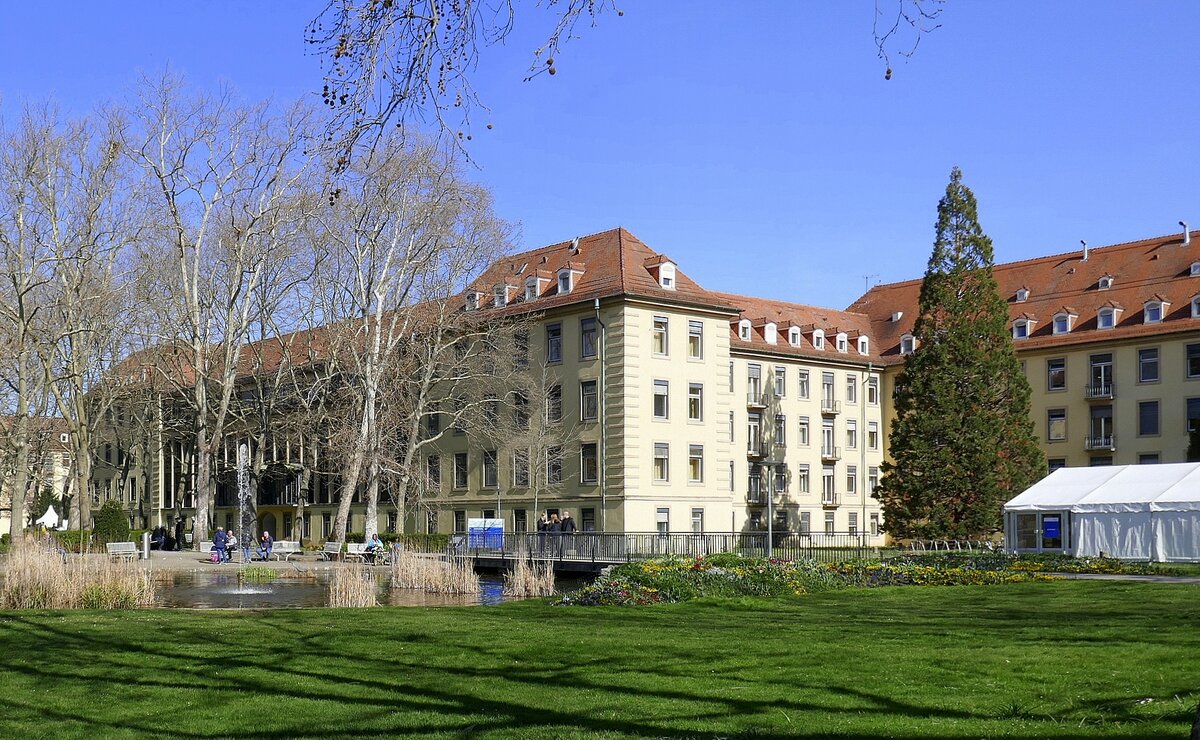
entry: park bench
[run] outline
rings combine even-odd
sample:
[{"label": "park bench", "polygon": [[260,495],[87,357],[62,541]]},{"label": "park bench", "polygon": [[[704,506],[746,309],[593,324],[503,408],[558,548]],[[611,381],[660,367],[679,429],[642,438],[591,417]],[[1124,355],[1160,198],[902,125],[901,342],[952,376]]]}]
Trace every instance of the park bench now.
[{"label": "park bench", "polygon": [[359,561],[365,562],[366,548],[366,543],[347,543],[345,555],[346,559],[355,559]]},{"label": "park bench", "polygon": [[107,554],[113,558],[122,558],[126,560],[131,561],[137,558],[139,554],[137,546],[134,542],[110,542],[106,544]]},{"label": "park bench", "polygon": [[340,559],[342,551],[342,546],[340,542],[332,541],[327,541],[319,554],[323,560],[330,561]]},{"label": "park bench", "polygon": [[288,561],[291,556],[297,555],[301,554],[302,550],[298,541],[279,540],[274,542],[271,555],[277,560]]}]

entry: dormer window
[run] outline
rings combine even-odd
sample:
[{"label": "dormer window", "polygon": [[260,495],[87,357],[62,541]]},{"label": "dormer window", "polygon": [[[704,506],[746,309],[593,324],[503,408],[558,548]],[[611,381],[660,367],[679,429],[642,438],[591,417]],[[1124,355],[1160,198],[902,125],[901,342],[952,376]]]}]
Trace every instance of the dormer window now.
[{"label": "dormer window", "polygon": [[536,282],[533,278],[526,282],[525,291],[525,300],[530,301],[535,300],[537,296]]},{"label": "dormer window", "polygon": [[674,290],[676,282],[675,267],[672,263],[663,263],[659,268],[659,281],[660,287],[669,290]]},{"label": "dormer window", "polygon": [[1028,300],[1030,293],[1029,288],[1023,287],[1016,291],[1016,302],[1024,302]]},{"label": "dormer window", "polygon": [[1032,330],[1034,323],[1031,319],[1019,319],[1013,322],[1013,338],[1018,340],[1028,338]]},{"label": "dormer window", "polygon": [[568,270],[559,271],[558,278],[558,292],[561,294],[570,293],[572,288],[572,273]]},{"label": "dormer window", "polygon": [[1191,264],[1189,270],[1189,275],[1194,276],[1200,275],[1200,261],[1196,261]]},{"label": "dormer window", "polygon": [[836,336],[836,348],[838,352],[844,353],[848,351],[848,338],[845,332],[839,332]]},{"label": "dormer window", "polygon": [[1100,329],[1110,329],[1115,327],[1116,323],[1116,309],[1112,307],[1104,307],[1099,310],[1097,317],[1097,327]]},{"label": "dormer window", "polygon": [[857,348],[860,355],[867,355],[869,352],[869,339],[865,336],[859,336],[857,340]]},{"label": "dormer window", "polygon": [[792,346],[800,346],[801,340],[801,330],[797,327],[792,327],[789,329],[788,340]]},{"label": "dormer window", "polygon": [[825,338],[823,330],[814,328],[812,341],[814,348],[821,350],[825,349]]},{"label": "dormer window", "polygon": [[1099,290],[1106,290],[1111,288],[1113,284],[1114,278],[1109,275],[1104,275],[1098,280],[1097,286]]},{"label": "dormer window", "polygon": [[744,319],[739,322],[739,338],[743,341],[750,341],[752,329],[751,321]]},{"label": "dormer window", "polygon": [[1071,326],[1071,318],[1070,314],[1060,313],[1053,316],[1053,334],[1064,334],[1069,333]]},{"label": "dormer window", "polygon": [[545,288],[546,284],[551,280],[551,276],[549,272],[541,270],[537,270],[525,280],[525,301],[533,301],[540,297]]},{"label": "dormer window", "polygon": [[500,284],[495,286],[494,291],[494,305],[497,307],[502,307],[507,305],[509,301],[510,291],[513,287],[507,284]]},{"label": "dormer window", "polygon": [[776,344],[778,336],[777,331],[777,325],[773,322],[767,322],[764,327],[764,337],[766,342],[770,344]]},{"label": "dormer window", "polygon": [[1191,304],[1191,318],[1200,318],[1200,295],[1192,297]]},{"label": "dormer window", "polygon": [[1162,321],[1169,306],[1166,302],[1156,298],[1146,302],[1144,305],[1143,317],[1144,323],[1157,323]]},{"label": "dormer window", "polygon": [[476,291],[470,291],[466,294],[465,309],[468,311],[478,310],[481,298],[481,294]]},{"label": "dormer window", "polygon": [[907,355],[912,354],[915,349],[916,343],[915,337],[912,334],[906,333],[901,336],[900,345],[900,355]]}]

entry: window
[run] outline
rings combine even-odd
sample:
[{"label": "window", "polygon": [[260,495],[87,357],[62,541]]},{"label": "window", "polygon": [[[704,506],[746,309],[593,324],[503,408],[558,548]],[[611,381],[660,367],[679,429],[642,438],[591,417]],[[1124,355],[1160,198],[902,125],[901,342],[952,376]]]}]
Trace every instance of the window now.
[{"label": "window", "polygon": [[728,367],[728,389],[730,393],[734,392],[734,382],[735,369],[734,362],[730,361]]},{"label": "window", "polygon": [[562,390],[560,385],[553,385],[548,390],[546,398],[546,417],[548,423],[557,423],[561,421],[563,416],[562,409]]},{"label": "window", "polygon": [[1115,309],[1109,307],[1107,308],[1103,308],[1098,312],[1097,321],[1097,327],[1101,329],[1107,329],[1115,327]]},{"label": "window", "polygon": [[834,440],[834,426],[832,421],[823,421],[822,428],[821,453],[823,457],[831,457],[836,454]]},{"label": "window", "polygon": [[867,423],[867,445],[870,450],[879,450],[879,423],[872,421]]},{"label": "window", "polygon": [[1159,434],[1159,403],[1156,399],[1151,401],[1142,401],[1138,403],[1138,436],[1155,436]]},{"label": "window", "polygon": [[1089,466],[1092,467],[1112,466],[1113,462],[1113,458],[1110,456],[1103,456],[1090,458]]},{"label": "window", "polygon": [[430,488],[437,489],[441,484],[441,463],[439,455],[431,455],[427,457],[427,477]]},{"label": "window", "polygon": [[776,414],[774,421],[774,443],[783,447],[786,443],[786,416],[781,414]]},{"label": "window", "polygon": [[1065,458],[1048,458],[1048,471],[1052,472],[1058,469],[1067,467]]},{"label": "window", "polygon": [[454,513],[454,532],[466,532],[466,514],[465,510],[456,510]]},{"label": "window", "polygon": [[848,512],[848,534],[855,537],[858,533],[858,512]]},{"label": "window", "polygon": [[748,400],[754,403],[759,403],[762,399],[762,389],[761,368],[760,364],[752,363],[747,365]]},{"label": "window", "polygon": [[546,337],[546,342],[547,362],[552,363],[557,363],[562,361],[562,328],[560,323],[547,324],[545,329]]},{"label": "window", "polygon": [[1139,377],[1139,383],[1147,383],[1158,382],[1159,378],[1159,352],[1158,348],[1138,349]]},{"label": "window", "polygon": [[1186,346],[1186,373],[1188,378],[1195,378],[1200,377],[1200,344],[1190,344]]},{"label": "window", "polygon": [[867,495],[869,495],[874,493],[878,486],[879,480],[879,467],[868,467]]},{"label": "window", "polygon": [[494,429],[498,423],[500,410],[499,401],[495,396],[489,396],[484,399],[482,410],[482,416],[489,427]]},{"label": "window", "polygon": [[773,344],[777,344],[777,325],[773,322],[768,322],[763,326],[764,340],[768,343]]},{"label": "window", "polygon": [[1023,302],[1027,301],[1029,296],[1030,292],[1027,288],[1023,287],[1016,291],[1016,302]]},{"label": "window", "polygon": [[498,474],[497,453],[493,450],[485,450],[483,453],[483,487],[488,488],[498,488]]},{"label": "window", "polygon": [[1029,336],[1031,329],[1031,321],[1027,319],[1019,319],[1014,322],[1012,333],[1014,339],[1023,339]]},{"label": "window", "polygon": [[756,504],[760,504],[764,503],[761,472],[759,466],[756,464],[751,466],[748,477],[748,491],[747,498],[750,503]]},{"label": "window", "polygon": [[815,329],[813,333],[813,342],[814,348],[823,350],[825,346],[825,339],[823,330]]},{"label": "window", "polygon": [[465,307],[467,311],[477,310],[479,306],[480,297],[480,293],[476,292],[468,292],[466,296]]},{"label": "window", "polygon": [[572,286],[572,273],[568,270],[563,270],[558,275],[558,292],[561,294],[570,293]]},{"label": "window", "polygon": [[846,440],[848,449],[857,449],[857,421],[849,418],[846,422]]},{"label": "window", "polygon": [[808,399],[810,396],[810,389],[809,370],[800,370],[798,373],[798,398],[803,399]]},{"label": "window", "polygon": [[1192,298],[1191,303],[1191,317],[1196,318],[1200,317],[1200,295],[1199,295]]},{"label": "window", "polygon": [[702,535],[704,532],[704,508],[693,508],[691,511],[691,520],[692,534],[697,535]]},{"label": "window", "polygon": [[658,482],[665,482],[669,481],[669,443],[654,443],[653,474],[653,479]]},{"label": "window", "polygon": [[582,483],[596,483],[598,480],[598,443],[582,443],[580,447],[580,479]]},{"label": "window", "polygon": [[799,418],[797,445],[805,447],[810,446],[810,422],[809,417],[801,417]]},{"label": "window", "polygon": [[468,455],[464,452],[454,454],[454,487],[457,489],[463,489],[467,488],[468,482],[468,469],[467,471]]},{"label": "window", "polygon": [[594,317],[585,317],[580,320],[581,346],[581,358],[586,359],[595,358],[598,353],[598,330],[597,319]]},{"label": "window", "polygon": [[546,482],[549,484],[557,484],[562,482],[562,474],[563,470],[562,457],[562,446],[554,446],[547,449],[546,458]]},{"label": "window", "polygon": [[1105,290],[1111,288],[1113,284],[1113,276],[1105,275],[1100,278],[1097,285],[1099,290]]},{"label": "window", "polygon": [[688,357],[694,359],[701,359],[703,356],[703,321],[688,321],[689,332],[688,337]]},{"label": "window", "polygon": [[857,495],[857,466],[853,465],[848,465],[846,469],[846,476],[847,493],[851,495]]},{"label": "window", "polygon": [[1143,453],[1138,455],[1138,464],[1156,464],[1160,463],[1160,455],[1157,453]]},{"label": "window", "polygon": [[870,532],[871,536],[879,536],[880,532],[880,515],[877,513],[870,513]]},{"label": "window", "polygon": [[860,336],[857,340],[858,350],[859,354],[863,355],[867,355],[869,352],[869,341],[868,337],[864,336]]},{"label": "window", "polygon": [[703,385],[698,383],[690,383],[688,393],[688,419],[694,421],[702,421],[703,417]]},{"label": "window", "polygon": [[828,502],[835,492],[835,468],[831,465],[827,465],[822,467],[822,494]]},{"label": "window", "polygon": [[513,531],[517,533],[528,532],[528,523],[527,510],[523,509],[513,509]]},{"label": "window", "polygon": [[907,355],[912,353],[915,348],[915,338],[910,334],[904,334],[901,338],[899,351],[901,355]]},{"label": "window", "polygon": [[758,454],[762,452],[762,427],[761,414],[757,412],[748,412],[747,431],[747,452],[754,454]]},{"label": "window", "polygon": [[1070,314],[1060,313],[1053,316],[1053,334],[1067,334],[1070,330]]},{"label": "window", "polygon": [[780,366],[774,366],[774,390],[776,397],[782,398],[786,396],[786,367]]},{"label": "window", "polygon": [[799,328],[795,327],[790,327],[788,335],[789,343],[793,346],[799,346],[801,341],[801,332]]},{"label": "window", "polygon": [[596,531],[596,510],[592,507],[586,507],[581,509],[581,529],[585,532],[592,532]]},{"label": "window", "polygon": [[750,320],[740,320],[738,330],[739,338],[743,341],[750,341],[752,328]]},{"label": "window", "polygon": [[822,408],[834,408],[835,392],[834,377],[833,373],[823,373],[822,377],[821,400]]},{"label": "window", "polygon": [[595,421],[598,417],[598,405],[597,384],[596,380],[581,381],[580,387],[581,409],[581,421]]},{"label": "window", "polygon": [[518,367],[527,367],[529,360],[529,334],[528,330],[523,329],[516,332],[514,339],[514,364]]},{"label": "window", "polygon": [[522,430],[528,429],[530,419],[529,408],[529,400],[522,392],[515,392],[512,399],[514,424],[515,428]]},{"label": "window", "polygon": [[1144,323],[1157,323],[1162,321],[1164,310],[1164,303],[1157,301],[1146,302],[1144,309]]},{"label": "window", "polygon": [[518,449],[513,452],[512,473],[514,487],[528,487],[530,484],[529,453],[528,449]]},{"label": "window", "polygon": [[431,406],[426,418],[426,427],[428,436],[433,437],[440,433],[441,427],[441,417],[435,406]]},{"label": "window", "polygon": [[1050,441],[1061,441],[1067,439],[1066,414],[1066,409],[1049,409],[1047,412],[1047,439]]},{"label": "window", "polygon": [[1200,398],[1188,398],[1186,404],[1186,430],[1190,435],[1200,424]]},{"label": "window", "polygon": [[735,432],[735,415],[733,411],[730,411],[728,415],[728,439],[731,444],[734,440]]},{"label": "window", "polygon": [[669,263],[663,263],[659,268],[659,281],[660,287],[669,290],[675,290],[675,266]]},{"label": "window", "polygon": [[836,336],[836,350],[839,352],[844,353],[848,351],[848,338],[846,334],[839,332]]},{"label": "window", "polygon": [[497,307],[502,307],[508,304],[508,286],[501,284],[494,287],[494,305]]},{"label": "window", "polygon": [[729,479],[728,477],[729,483],[728,488],[731,492],[735,490],[735,463],[731,460],[729,463]]},{"label": "window", "polygon": [[703,470],[704,466],[703,461],[703,445],[689,445],[688,476],[689,482],[699,483],[704,481]]},{"label": "window", "polygon": [[1089,397],[1099,397],[1113,394],[1113,357],[1111,353],[1090,355],[1090,373],[1091,377],[1088,392]]},{"label": "window", "polygon": [[801,494],[806,494],[810,492],[811,485],[810,478],[810,468],[808,464],[801,464],[798,466],[796,479],[797,487],[797,492]]},{"label": "window", "polygon": [[668,337],[669,321],[667,317],[655,316],[653,320],[652,352],[656,355],[664,356],[668,355]]},{"label": "window", "polygon": [[857,377],[851,373],[846,376],[846,403],[853,404],[857,403]]},{"label": "window", "polygon": [[826,511],[824,515],[824,533],[827,535],[835,535],[835,512],[831,511]]},{"label": "window", "polygon": [[1047,378],[1047,390],[1052,391],[1065,390],[1067,386],[1066,377],[1066,360],[1063,358],[1057,358],[1046,360]]},{"label": "window", "polygon": [[870,377],[867,381],[867,400],[868,404],[877,406],[879,403],[879,379],[876,377]]},{"label": "window", "polygon": [[799,534],[803,536],[809,536],[811,533],[811,513],[806,511],[800,513],[799,530]]},{"label": "window", "polygon": [[669,531],[669,508],[658,508],[656,511],[656,523],[657,531],[660,536],[666,536]]},{"label": "window", "polygon": [[774,467],[774,491],[782,493],[787,493],[789,486],[789,479],[786,465],[777,463]]},{"label": "window", "polygon": [[653,380],[653,416],[657,419],[669,419],[669,382],[666,380]]}]

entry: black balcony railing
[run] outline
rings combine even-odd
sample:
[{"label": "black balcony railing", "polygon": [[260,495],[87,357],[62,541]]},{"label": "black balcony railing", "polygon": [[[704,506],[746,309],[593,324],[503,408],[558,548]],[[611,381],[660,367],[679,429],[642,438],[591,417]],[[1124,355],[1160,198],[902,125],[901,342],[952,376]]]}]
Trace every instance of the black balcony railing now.
[{"label": "black balcony railing", "polygon": [[[559,561],[600,564],[626,562],[665,556],[704,557],[719,553],[733,553],[758,557],[765,556],[767,549],[767,531],[693,534],[689,533],[611,533],[579,532],[572,534],[548,533],[521,533],[473,537],[464,533],[451,537],[450,555],[508,559],[529,556]],[[776,531],[773,537],[772,556],[781,559],[809,559],[825,562],[836,562],[857,558],[878,557],[882,538],[864,533],[803,533]]]}]

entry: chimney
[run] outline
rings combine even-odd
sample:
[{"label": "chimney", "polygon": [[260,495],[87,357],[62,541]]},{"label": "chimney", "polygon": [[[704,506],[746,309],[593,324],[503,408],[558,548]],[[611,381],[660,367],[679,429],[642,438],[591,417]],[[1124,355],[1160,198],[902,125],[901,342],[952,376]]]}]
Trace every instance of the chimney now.
[{"label": "chimney", "polygon": [[1088,244],[1086,240],[1080,240],[1083,248],[1082,261],[1087,261],[1089,254],[1088,248]]},{"label": "chimney", "polygon": [[1183,240],[1181,246],[1186,247],[1190,244],[1190,233],[1189,228],[1187,223],[1183,221],[1178,221],[1179,225],[1183,228]]}]

